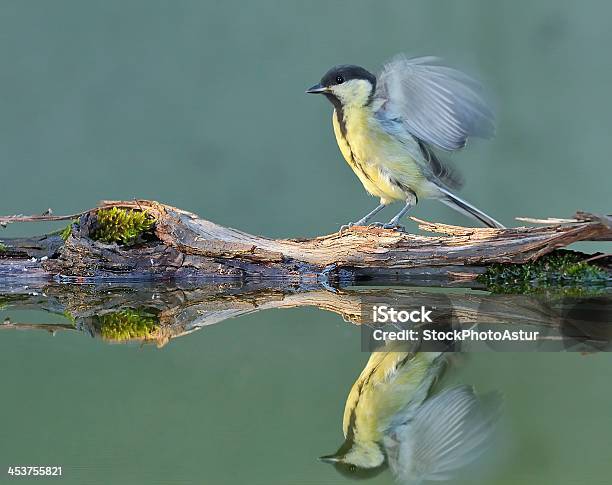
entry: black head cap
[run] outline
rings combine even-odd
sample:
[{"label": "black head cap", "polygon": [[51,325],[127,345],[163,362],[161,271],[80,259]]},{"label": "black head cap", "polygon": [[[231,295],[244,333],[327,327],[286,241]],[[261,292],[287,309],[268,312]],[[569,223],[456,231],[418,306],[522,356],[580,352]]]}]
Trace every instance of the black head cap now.
[{"label": "black head cap", "polygon": [[362,67],[354,65],[340,65],[332,68],[323,76],[320,83],[322,87],[327,87],[343,83],[355,79],[361,79],[369,81],[374,88],[376,84],[376,77],[371,73]]},{"label": "black head cap", "polygon": [[376,85],[376,77],[371,73],[362,67],[353,65],[340,65],[332,68],[323,76],[320,82],[306,91],[307,93],[316,94],[325,94],[329,93],[329,88],[355,79],[366,80],[370,82],[372,86],[372,92],[374,92]]},{"label": "black head cap", "polygon": [[376,476],[386,469],[387,465],[386,461],[377,467],[369,468],[365,468],[359,467],[353,464],[337,461],[335,456],[325,456],[320,458],[321,461],[332,464],[337,472],[348,478],[357,480],[364,479],[368,479]]}]

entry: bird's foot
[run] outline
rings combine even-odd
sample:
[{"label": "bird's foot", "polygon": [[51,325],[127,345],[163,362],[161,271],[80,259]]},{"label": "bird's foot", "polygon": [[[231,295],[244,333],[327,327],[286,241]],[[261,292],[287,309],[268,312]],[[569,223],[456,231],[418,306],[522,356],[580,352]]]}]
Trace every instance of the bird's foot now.
[{"label": "bird's foot", "polygon": [[339,230],[339,233],[341,236],[344,231],[349,229],[356,225],[355,223],[349,222],[350,223],[341,226]]},{"label": "bird's foot", "polygon": [[391,222],[382,225],[381,227],[385,229],[391,229],[400,232],[406,232],[406,228],[396,222],[390,221]]},{"label": "bird's foot", "polygon": [[369,219],[367,216],[365,217],[360,219],[354,223],[353,222],[353,226],[366,226],[367,222]]},{"label": "bird's foot", "polygon": [[345,230],[349,229],[356,226],[365,226],[367,222],[367,219],[363,218],[353,223],[354,222],[349,223],[340,227],[340,233],[341,233]]}]

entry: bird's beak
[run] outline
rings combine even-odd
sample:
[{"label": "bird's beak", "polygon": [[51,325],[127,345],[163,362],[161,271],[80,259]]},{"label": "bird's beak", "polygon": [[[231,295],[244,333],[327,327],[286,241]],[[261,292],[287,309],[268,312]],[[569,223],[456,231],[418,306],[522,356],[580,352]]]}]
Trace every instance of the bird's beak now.
[{"label": "bird's beak", "polygon": [[339,461],[338,457],[337,457],[333,455],[326,455],[328,456],[323,456],[319,457],[319,460],[328,463],[336,463]]},{"label": "bird's beak", "polygon": [[327,88],[318,83],[307,90],[306,93],[311,94],[319,94],[323,93],[327,91]]}]

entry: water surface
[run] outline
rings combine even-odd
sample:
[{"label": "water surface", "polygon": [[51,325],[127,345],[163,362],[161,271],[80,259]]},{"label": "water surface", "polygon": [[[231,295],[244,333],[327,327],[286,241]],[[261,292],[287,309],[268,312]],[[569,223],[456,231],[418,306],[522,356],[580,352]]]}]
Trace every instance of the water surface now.
[{"label": "water surface", "polygon": [[[321,289],[304,295],[268,290],[209,286],[198,288],[141,287],[121,288],[70,287],[14,288],[11,302],[5,296],[0,318],[11,317],[0,333],[0,361],[4,390],[0,404],[4,438],[0,443],[0,465],[61,464],[65,483],[182,483],[234,484],[239,483],[344,483],[350,480],[316,458],[334,451],[342,442],[342,414],[349,390],[371,355],[361,351],[360,326],[344,320],[358,319],[359,301],[381,292],[424,299],[430,290],[411,288],[346,289],[334,294]],[[503,414],[485,454],[453,475],[452,483],[607,483],[612,442],[607,431],[610,427],[609,353],[501,352],[454,353],[435,389],[470,384],[479,395],[494,391],[503,395]],[[140,317],[144,326],[150,317],[175,326],[169,332],[146,343],[137,339],[122,343],[112,342],[113,334],[99,330],[121,318]],[[445,294],[458,305],[487,297],[486,292],[457,290]],[[372,484],[397,483],[388,469],[370,480]],[[10,328],[19,323],[33,324],[24,329]],[[58,327],[34,327],[51,322]]]}]

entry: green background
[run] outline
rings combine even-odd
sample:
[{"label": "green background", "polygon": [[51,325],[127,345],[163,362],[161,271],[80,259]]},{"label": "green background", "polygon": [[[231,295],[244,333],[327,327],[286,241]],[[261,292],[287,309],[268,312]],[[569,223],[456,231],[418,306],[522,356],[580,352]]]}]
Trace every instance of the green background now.
[{"label": "green background", "polygon": [[[357,63],[375,71],[397,52],[438,55],[480,77],[494,99],[499,120],[497,137],[491,142],[475,140],[466,152],[452,157],[465,174],[466,186],[461,195],[509,225],[514,216],[571,216],[575,210],[609,211],[609,129],[612,124],[612,65],[607,60],[612,39],[609,18],[612,8],[605,2],[338,1],[312,1],[203,2],[105,1],[2,2],[0,13],[0,94],[0,156],[3,182],[0,197],[1,212],[41,212],[50,206],[58,213],[83,210],[103,199],[151,198],[182,207],[220,223],[271,236],[321,234],[363,214],[376,203],[364,190],[338,151],[331,128],[331,106],[324,99],[303,94],[334,63]],[[414,211],[417,216],[461,223],[468,221],[437,202],[424,202]]]},{"label": "green background", "polygon": [[[196,2],[180,1],[2,1],[0,5],[0,188],[0,213],[78,212],[103,199],[151,198],[187,209],[219,223],[270,236],[301,236],[330,232],[375,206],[340,155],[331,130],[331,106],[325,100],[303,94],[332,64],[353,62],[374,70],[395,53],[439,55],[481,77],[494,99],[499,120],[497,137],[490,142],[474,141],[466,152],[452,156],[467,178],[462,196],[508,225],[514,216],[571,216],[575,210],[609,212],[612,65],[609,60],[611,5],[606,2],[537,1],[255,1]],[[359,332],[336,315],[307,309],[262,312],[224,323],[170,343],[165,349],[108,344],[67,333],[52,338],[43,332],[3,332],[0,338],[0,464],[56,464],[65,466],[64,483],[104,483],[317,484],[346,482],[330,467],[316,462],[316,456],[332,452],[341,442],[341,419],[345,396],[368,356],[359,351]],[[500,389],[506,396],[505,437],[490,467],[473,480],[488,484],[609,483],[610,430],[610,355],[476,354],[450,379],[476,385],[479,390]],[[436,202],[424,202],[414,212],[419,217],[466,224],[466,219]],[[41,226],[9,226],[2,236],[42,232]],[[370,483],[392,483],[386,473]],[[49,321],[49,317],[26,314],[29,320]]]}]

